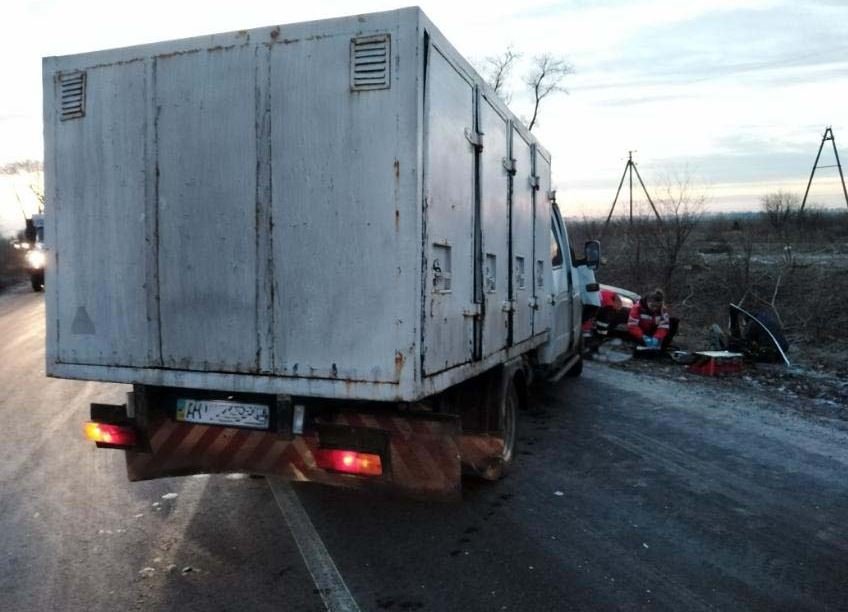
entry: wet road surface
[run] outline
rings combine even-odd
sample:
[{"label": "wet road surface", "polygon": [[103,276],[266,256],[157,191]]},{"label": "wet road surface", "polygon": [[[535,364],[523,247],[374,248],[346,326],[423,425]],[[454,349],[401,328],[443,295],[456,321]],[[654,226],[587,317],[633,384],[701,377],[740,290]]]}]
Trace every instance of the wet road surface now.
[{"label": "wet road surface", "polygon": [[[518,462],[508,478],[498,483],[466,482],[462,504],[423,503],[305,484],[291,488],[357,606],[363,610],[776,609],[845,609],[848,605],[848,432],[842,422],[805,417],[793,399],[742,393],[705,379],[662,380],[588,363],[582,378],[536,389],[531,410],[521,415]],[[122,452],[96,449],[81,438],[89,402],[122,403],[127,386],[44,378],[44,297],[18,285],[0,294],[0,609],[6,610],[282,610],[324,610],[327,593],[320,593],[268,481],[240,476],[202,476],[134,484],[126,482]]]}]

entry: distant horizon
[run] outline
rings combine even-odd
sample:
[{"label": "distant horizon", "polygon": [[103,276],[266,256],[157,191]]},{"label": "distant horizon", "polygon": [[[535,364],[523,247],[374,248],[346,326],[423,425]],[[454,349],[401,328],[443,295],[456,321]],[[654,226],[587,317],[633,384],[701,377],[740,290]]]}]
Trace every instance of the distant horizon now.
[{"label": "distant horizon", "polygon": [[[653,197],[659,198],[665,176],[686,175],[707,195],[707,207],[714,212],[756,211],[762,196],[782,189],[802,196],[825,128],[831,125],[844,162],[848,163],[848,119],[844,107],[844,92],[848,90],[848,41],[843,30],[848,18],[848,4],[843,0],[623,0],[562,1],[527,0],[521,4],[492,0],[484,5],[438,0],[419,0],[420,7],[466,59],[479,66],[485,58],[502,54],[509,46],[522,55],[505,82],[511,109],[519,118],[532,116],[532,99],[523,81],[537,55],[549,53],[570,63],[575,70],[562,82],[568,92],[544,99],[534,133],[553,156],[552,183],[570,214],[601,216],[608,212],[630,149]],[[132,15],[132,28],[128,28],[126,7],[106,0],[26,0],[5,6],[4,23],[14,24],[0,40],[0,71],[13,94],[0,98],[0,164],[43,157],[42,57],[61,55],[399,8],[399,0],[314,0],[308,3],[268,3],[262,0],[213,5],[195,0],[150,0]],[[835,168],[819,168],[809,198],[827,209],[845,205]],[[17,197],[0,183],[0,226],[4,217],[17,224]],[[822,152],[821,167],[836,163],[829,142]]]}]

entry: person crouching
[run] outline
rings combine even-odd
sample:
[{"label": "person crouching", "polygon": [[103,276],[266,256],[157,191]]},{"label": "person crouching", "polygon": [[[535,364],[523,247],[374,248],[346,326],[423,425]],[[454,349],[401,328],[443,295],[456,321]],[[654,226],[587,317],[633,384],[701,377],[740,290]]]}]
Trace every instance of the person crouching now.
[{"label": "person crouching", "polygon": [[676,331],[678,321],[671,319],[664,302],[664,294],[661,289],[657,289],[641,298],[631,308],[628,319],[628,333],[631,339],[646,347],[663,351],[667,350]]}]

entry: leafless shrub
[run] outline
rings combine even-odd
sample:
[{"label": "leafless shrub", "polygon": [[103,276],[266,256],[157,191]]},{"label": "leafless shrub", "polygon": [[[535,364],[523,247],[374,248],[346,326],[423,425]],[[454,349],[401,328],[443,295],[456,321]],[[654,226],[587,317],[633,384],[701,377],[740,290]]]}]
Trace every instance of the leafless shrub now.
[{"label": "leafless shrub", "polygon": [[761,202],[762,208],[770,225],[784,238],[789,223],[796,214],[800,206],[800,198],[795,194],[781,190],[768,194],[761,198]]},{"label": "leafless shrub", "polygon": [[653,224],[653,233],[659,258],[658,266],[661,271],[661,284],[668,292],[673,293],[674,277],[680,266],[685,247],[702,216],[706,200],[705,195],[694,188],[689,173],[684,174],[672,179],[667,179],[661,190],[662,196],[655,201],[661,219]]}]

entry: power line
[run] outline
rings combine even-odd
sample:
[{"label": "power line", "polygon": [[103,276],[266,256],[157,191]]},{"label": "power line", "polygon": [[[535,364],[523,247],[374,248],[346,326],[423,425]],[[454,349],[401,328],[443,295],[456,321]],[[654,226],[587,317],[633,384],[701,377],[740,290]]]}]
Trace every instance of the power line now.
[{"label": "power line", "polygon": [[633,176],[634,172],[643,191],[659,223],[662,223],[662,219],[649,194],[632,156],[635,151],[628,151],[628,159],[609,213],[604,225],[604,230],[608,226],[614,212],[625,178],[629,175],[629,223],[632,227],[633,221]]},{"label": "power line", "polygon": [[[833,133],[831,126],[827,126],[825,130],[818,150],[803,198],[800,209],[801,214],[804,210],[805,206],[812,182],[817,168],[826,168],[837,167],[839,174],[846,203],[848,207],[848,190],[846,190],[846,185]],[[820,166],[818,164],[823,147],[829,139],[832,145],[836,161],[836,165]]]}]

